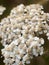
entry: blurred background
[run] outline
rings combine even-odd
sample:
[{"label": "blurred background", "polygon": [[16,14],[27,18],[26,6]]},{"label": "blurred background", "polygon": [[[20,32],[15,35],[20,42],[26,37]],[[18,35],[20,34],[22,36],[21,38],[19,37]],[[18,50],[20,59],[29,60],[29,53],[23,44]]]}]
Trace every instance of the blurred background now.
[{"label": "blurred background", "polygon": [[[24,5],[35,4],[42,4],[44,8],[45,13],[46,12],[49,12],[49,0],[0,0],[0,5],[4,5],[2,6],[6,7],[6,9],[3,14],[3,15],[0,16],[0,22],[1,20],[1,19],[7,16],[8,15],[9,15],[11,9],[16,6],[23,3]],[[49,42],[46,37],[45,35],[41,35],[40,37],[43,37],[45,40],[44,50],[44,54],[43,55],[38,57],[34,57],[31,61],[32,62],[28,65],[49,65]],[[1,50],[3,47],[0,42],[0,65],[6,65],[3,63],[3,59],[4,59],[1,54]],[[1,39],[0,38],[0,40],[1,40]]]}]

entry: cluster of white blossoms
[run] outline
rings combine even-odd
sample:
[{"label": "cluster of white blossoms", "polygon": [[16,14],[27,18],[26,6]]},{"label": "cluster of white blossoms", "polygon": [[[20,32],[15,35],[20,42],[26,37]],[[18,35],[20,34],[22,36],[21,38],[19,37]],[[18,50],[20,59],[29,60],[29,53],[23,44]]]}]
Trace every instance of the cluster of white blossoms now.
[{"label": "cluster of white blossoms", "polygon": [[43,46],[44,44],[44,39],[39,37],[39,35],[43,35],[42,34],[47,36],[47,37],[49,41],[49,13],[45,13],[43,10],[43,6],[39,4],[33,4],[26,6],[25,6],[22,4],[19,5],[11,10],[10,15],[5,18],[1,20],[0,27],[0,37],[3,39],[1,41],[3,46],[5,47],[1,50],[3,57],[4,55],[4,61],[5,65],[25,65],[25,63],[28,64],[30,63],[30,59],[31,59],[35,56],[42,55],[44,50]]},{"label": "cluster of white blossoms", "polygon": [[5,7],[1,6],[0,7],[0,15],[4,14],[2,13],[7,9]]}]

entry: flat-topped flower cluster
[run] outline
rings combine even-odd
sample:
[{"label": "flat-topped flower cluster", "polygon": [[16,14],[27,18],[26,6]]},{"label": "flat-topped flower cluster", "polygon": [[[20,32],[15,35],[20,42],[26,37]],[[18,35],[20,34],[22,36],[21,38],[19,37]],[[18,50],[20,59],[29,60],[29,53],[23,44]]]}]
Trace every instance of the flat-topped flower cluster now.
[{"label": "flat-topped flower cluster", "polygon": [[42,55],[44,50],[43,46],[44,44],[44,39],[39,37],[39,35],[45,34],[46,35],[48,40],[49,40],[49,23],[48,25],[49,21],[49,13],[45,13],[43,10],[43,6],[39,4],[33,4],[26,6],[25,6],[22,4],[18,5],[18,6],[13,8],[10,13],[10,15],[5,18],[2,19],[0,25],[0,37],[3,39],[1,41],[3,46],[5,47],[1,50],[2,52],[3,57],[4,55],[4,61],[5,65],[25,65],[25,63],[28,64],[30,63],[30,59],[32,59],[34,55],[35,56]]}]

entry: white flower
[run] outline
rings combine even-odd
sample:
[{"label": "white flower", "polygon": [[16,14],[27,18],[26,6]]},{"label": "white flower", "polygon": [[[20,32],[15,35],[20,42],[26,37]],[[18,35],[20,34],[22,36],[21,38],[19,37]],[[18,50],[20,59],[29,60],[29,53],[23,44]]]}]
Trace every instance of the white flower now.
[{"label": "white flower", "polygon": [[[3,46],[5,47],[1,50],[3,57],[4,55],[4,63],[7,65],[25,65],[25,63],[28,64],[30,63],[30,59],[34,58],[34,56],[42,55],[44,51],[43,44],[44,46],[44,40],[43,35],[41,39],[40,37],[41,34],[45,35],[45,33],[48,38],[49,41],[49,26],[47,22],[48,20],[49,22],[49,13],[45,13],[42,9],[43,9],[43,6],[39,4],[33,4],[26,6],[25,7],[22,3],[21,5],[17,5],[19,6],[13,8],[10,13],[10,15],[5,18],[2,19],[0,23],[0,37],[3,39],[1,41]],[[5,8],[0,7],[1,10],[0,11],[1,15],[4,9],[5,11]]]},{"label": "white flower", "polygon": [[2,15],[4,11],[5,9],[6,11],[6,8],[2,6],[0,6],[0,15]]}]

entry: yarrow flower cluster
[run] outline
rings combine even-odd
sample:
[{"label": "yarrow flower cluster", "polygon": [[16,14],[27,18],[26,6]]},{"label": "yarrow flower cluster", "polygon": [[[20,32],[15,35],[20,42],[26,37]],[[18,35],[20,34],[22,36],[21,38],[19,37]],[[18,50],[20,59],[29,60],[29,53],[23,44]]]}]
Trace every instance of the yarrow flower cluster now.
[{"label": "yarrow flower cluster", "polygon": [[1,41],[3,46],[5,47],[1,50],[3,57],[4,55],[4,61],[5,65],[25,65],[25,63],[28,64],[30,63],[30,59],[34,58],[32,57],[35,56],[42,55],[44,50],[43,46],[44,44],[44,39],[39,37],[38,35],[45,34],[46,35],[48,40],[49,40],[49,23],[48,25],[49,21],[49,13],[45,13],[43,10],[43,6],[39,4],[33,4],[26,6],[25,6],[22,4],[19,5],[11,10],[10,15],[5,18],[1,20],[0,27],[0,37],[3,39]]},{"label": "yarrow flower cluster", "polygon": [[0,15],[4,14],[2,13],[7,9],[5,7],[1,6],[0,7]]}]

